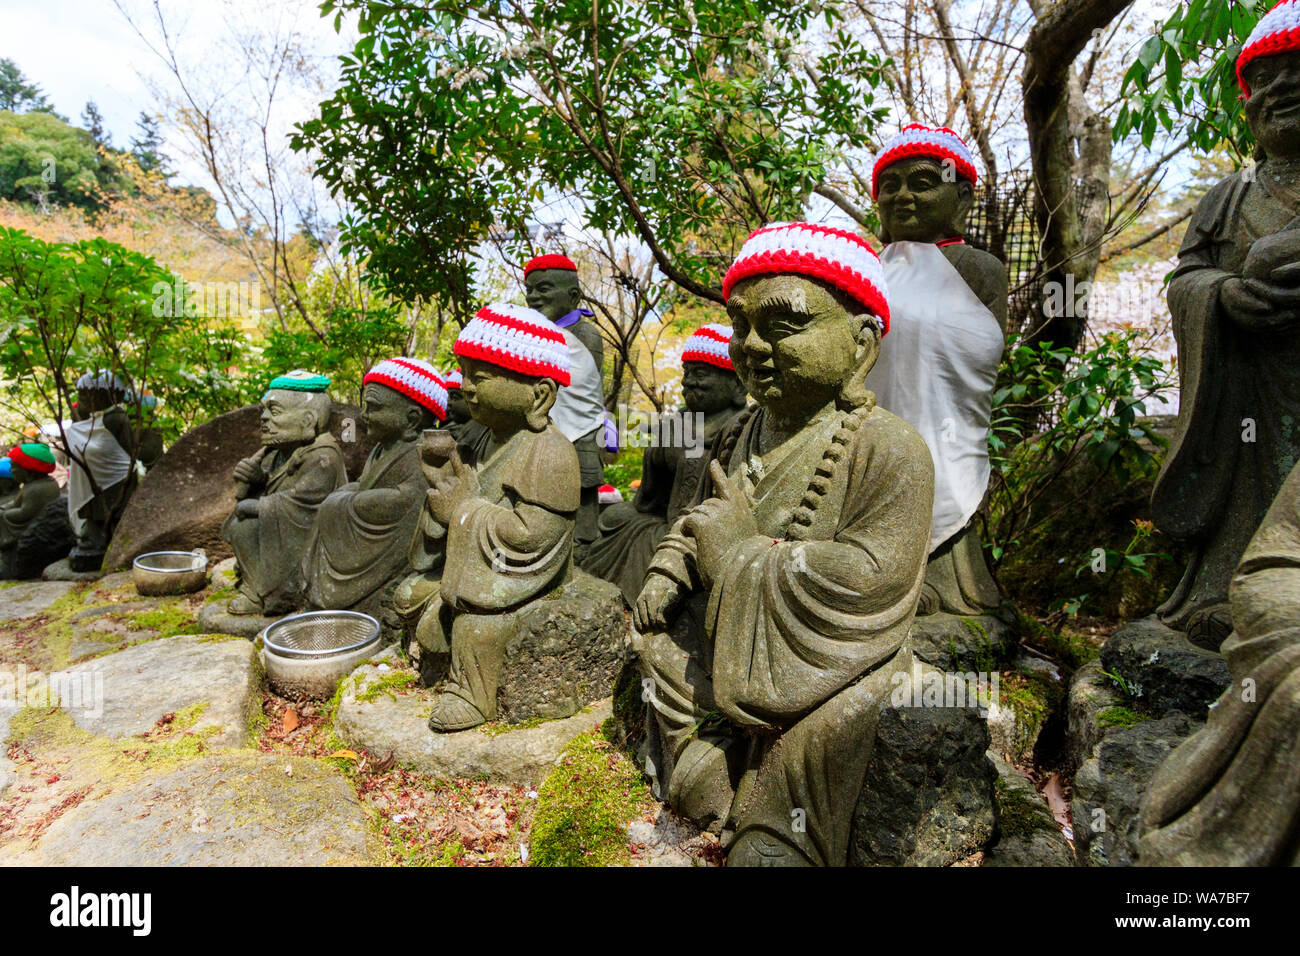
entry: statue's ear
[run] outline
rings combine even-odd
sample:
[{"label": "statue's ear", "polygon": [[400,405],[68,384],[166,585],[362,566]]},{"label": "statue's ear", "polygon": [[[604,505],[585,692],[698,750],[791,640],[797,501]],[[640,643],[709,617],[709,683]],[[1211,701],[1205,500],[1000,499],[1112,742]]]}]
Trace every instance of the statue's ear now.
[{"label": "statue's ear", "polygon": [[964,235],[967,226],[968,218],[974,202],[974,185],[967,180],[963,178],[957,181],[957,203],[952,222],[952,228],[956,235]]},{"label": "statue's ear", "polygon": [[412,400],[406,409],[407,431],[409,436],[419,437],[425,420],[425,410]]},{"label": "statue's ear", "polygon": [[558,384],[551,378],[541,378],[533,383],[533,401],[527,416],[527,425],[533,432],[540,432],[545,430],[549,422],[549,412],[555,403],[558,393]]},{"label": "statue's ear", "polygon": [[868,313],[853,316],[854,334],[856,344],[853,370],[841,390],[837,403],[842,410],[852,410],[868,403],[873,398],[865,385],[865,378],[875,364],[881,347],[881,325],[876,317]]}]

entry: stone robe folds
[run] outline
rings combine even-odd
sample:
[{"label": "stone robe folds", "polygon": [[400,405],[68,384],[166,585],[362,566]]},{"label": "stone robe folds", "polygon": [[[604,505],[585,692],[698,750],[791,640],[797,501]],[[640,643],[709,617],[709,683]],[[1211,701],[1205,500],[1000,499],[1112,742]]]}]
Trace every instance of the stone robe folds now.
[{"label": "stone robe folds", "polygon": [[303,566],[307,606],[322,609],[353,609],[378,596],[385,585],[400,575],[407,566],[407,553],[428,485],[420,466],[419,441],[399,442],[386,451],[377,446],[371,452],[358,482],[349,484],[330,494],[320,506]]},{"label": "stone robe folds", "polygon": [[1300,466],[1295,467],[1247,549],[1232,585],[1231,602],[1235,631],[1221,646],[1234,680],[1210,712],[1206,726],[1175,750],[1155,774],[1144,798],[1139,861],[1142,865],[1245,866],[1300,866],[1300,700]]},{"label": "stone robe folds", "polygon": [[268,448],[261,460],[261,479],[249,491],[259,491],[257,517],[240,518],[233,510],[222,526],[222,535],[235,552],[242,587],[262,604],[265,614],[286,613],[301,596],[301,565],[319,507],[326,497],[347,480],[342,451],[335,437],[325,432],[287,456]]},{"label": "stone robe folds", "polygon": [[1171,627],[1184,630],[1194,611],[1227,601],[1229,583],[1244,550],[1300,452],[1300,329],[1252,330],[1239,327],[1223,312],[1218,299],[1223,282],[1240,274],[1253,241],[1291,227],[1300,209],[1300,196],[1275,184],[1265,172],[1247,178],[1240,172],[1218,183],[1201,201],[1189,225],[1179,255],[1180,264],[1170,277],[1168,296],[1177,341],[1182,390],[1179,434],[1171,444],[1151,499],[1156,525],[1174,537],[1194,539],[1197,546],[1182,580],[1159,614]]},{"label": "stone robe folds", "polygon": [[[694,541],[677,526],[664,538],[649,569],[672,578],[689,598],[668,632],[639,635],[635,644],[644,672],[653,682],[648,737],[649,761],[661,790],[690,803],[689,782],[672,779],[676,760],[712,712],[726,720],[718,734],[739,748],[744,772],[723,833],[732,848],[747,838],[751,851],[794,852],[810,865],[842,865],[845,861],[853,811],[871,755],[879,709],[888,699],[893,671],[910,669],[911,653],[900,651],[915,613],[923,578],[933,497],[933,471],[927,447],[914,429],[886,410],[861,408],[851,415],[832,411],[763,460],[758,445],[763,409],[746,421],[732,451],[718,460],[752,501],[759,534],[735,545],[709,589],[704,587],[695,564]],[[839,429],[851,418],[861,423],[842,432],[842,452],[808,525],[795,536],[791,519]],[[697,501],[713,495],[712,479],[705,473]],[[802,811],[806,825],[801,833],[791,826],[795,811]]]}]

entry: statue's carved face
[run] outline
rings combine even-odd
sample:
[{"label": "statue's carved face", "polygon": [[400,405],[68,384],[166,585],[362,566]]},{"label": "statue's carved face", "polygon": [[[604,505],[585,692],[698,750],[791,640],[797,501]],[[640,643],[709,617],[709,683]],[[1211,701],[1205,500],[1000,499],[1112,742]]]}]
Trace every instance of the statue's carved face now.
[{"label": "statue's carved face", "polygon": [[553,322],[577,308],[581,297],[577,274],[571,270],[559,269],[539,269],[530,273],[525,280],[525,296],[528,307],[540,312]]},{"label": "statue's carved face", "polygon": [[462,356],[463,383],[460,391],[473,419],[499,435],[529,428],[537,432],[545,428],[548,414],[555,401],[557,386],[552,379],[524,375],[492,364]]},{"label": "statue's carved face", "polygon": [[855,372],[862,376],[874,364],[879,347],[879,336],[863,333],[863,317],[855,317],[844,301],[821,282],[794,275],[756,276],[735,283],[726,306],[734,329],[729,352],[737,374],[749,392],[760,404],[788,418],[811,414],[839,396]]},{"label": "statue's carved face", "polygon": [[419,438],[423,416],[421,408],[417,403],[393,389],[371,381],[364,387],[362,402],[362,416],[369,438],[379,444],[405,440],[413,441]]},{"label": "statue's carved face", "polygon": [[274,447],[300,444],[314,440],[317,433],[317,414],[311,406],[310,394],[284,389],[275,389],[267,392],[261,403],[261,436],[263,445]]},{"label": "statue's carved face", "polygon": [[1300,52],[1289,52],[1259,58],[1250,62],[1242,72],[1252,94],[1245,101],[1245,113],[1252,132],[1269,157],[1300,157]]},{"label": "statue's carved face", "polygon": [[448,389],[447,421],[454,423],[461,423],[468,422],[471,418],[471,413],[461,393],[461,389]]},{"label": "statue's carved face", "polygon": [[685,405],[691,411],[707,415],[744,405],[744,388],[734,373],[706,362],[690,361],[683,363],[682,391]]},{"label": "statue's carved face", "polygon": [[18,485],[22,485],[27,483],[32,480],[37,474],[15,463],[11,463],[11,474],[14,482]]},{"label": "statue's carved face", "polygon": [[966,220],[973,198],[973,188],[967,179],[956,176],[955,168],[929,158],[912,158],[898,161],[887,166],[879,175],[877,202],[884,236],[889,241],[933,242],[960,235],[964,231]]}]

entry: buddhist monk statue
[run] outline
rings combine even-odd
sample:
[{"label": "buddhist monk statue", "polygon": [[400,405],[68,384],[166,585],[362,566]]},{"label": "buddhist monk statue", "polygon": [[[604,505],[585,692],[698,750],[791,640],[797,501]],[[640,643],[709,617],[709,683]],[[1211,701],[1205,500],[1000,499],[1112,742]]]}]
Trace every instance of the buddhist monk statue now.
[{"label": "buddhist monk statue", "polygon": [[917,614],[944,612],[968,616],[1001,603],[973,519],[985,495],[991,472],[987,445],[994,386],[1003,349],[1007,304],[1007,278],[1004,264],[991,255],[966,245],[962,238],[978,175],[966,144],[951,130],[912,123],[887,143],[873,169],[873,194],[878,206],[885,246],[881,259],[897,330],[884,345],[866,383],[881,404],[917,429],[930,449],[935,469],[935,494],[926,581]]},{"label": "buddhist monk statue", "polygon": [[130,390],[117,375],[107,368],[81,376],[77,381],[77,419],[65,428],[69,460],[68,501],[69,518],[78,540],[68,557],[72,571],[88,572],[100,569],[113,530],[138,482],[136,437],[128,414],[121,403]]},{"label": "buddhist monk statue", "polygon": [[302,562],[321,503],[347,480],[342,452],[337,440],[327,431],[332,405],[328,392],[329,379],[300,369],[273,379],[261,402],[261,433],[263,449],[238,463],[234,470],[236,506],[223,525],[222,535],[235,551],[239,593],[226,606],[230,614],[275,616],[294,610],[302,602]]},{"label": "buddhist monk statue", "polygon": [[462,441],[472,444],[475,439],[476,433],[482,430],[482,426],[474,421],[462,396],[461,391],[463,376],[461,369],[455,368],[443,378],[448,394],[447,416],[443,426],[458,442]]},{"label": "buddhist monk statue", "polygon": [[33,526],[46,507],[60,498],[60,488],[52,476],[55,469],[55,456],[49,447],[43,443],[28,442],[13,448],[2,461],[6,463],[10,481],[17,487],[6,502],[0,502],[0,577],[23,576],[18,569],[30,563],[22,560],[16,552],[22,545],[24,533]]},{"label": "buddhist monk statue", "polygon": [[[617,584],[631,606],[640,592],[645,572],[659,541],[692,501],[708,459],[705,453],[716,437],[746,405],[745,389],[734,372],[729,353],[732,328],[710,323],[689,336],[682,354],[684,411],[660,419],[643,457],[641,481],[633,501],[608,505],[600,515],[601,538],[593,545],[581,567],[586,571]],[[664,421],[676,423],[665,430]],[[696,429],[695,421],[702,420],[702,428]]]},{"label": "buddhist monk statue", "polygon": [[354,609],[377,615],[384,587],[402,576],[407,567],[407,552],[428,487],[421,467],[419,449],[421,434],[446,416],[447,392],[438,373],[429,363],[418,359],[399,357],[379,363],[363,377],[363,419],[368,437],[375,443],[358,481],[349,483],[330,494],[320,506],[304,559],[305,605],[311,609]]},{"label": "buddhist monk statue", "polygon": [[599,488],[604,482],[602,453],[605,418],[603,383],[603,343],[598,330],[588,319],[593,313],[579,305],[582,299],[576,264],[564,255],[543,255],[532,259],[525,266],[525,292],[528,306],[542,314],[564,333],[570,353],[571,385],[561,390],[551,414],[554,424],[574,445],[578,453],[582,477],[581,503],[575,533],[575,561],[583,560],[590,546],[599,536]]},{"label": "buddhist monk statue", "polygon": [[1232,677],[1230,686],[1210,711],[1206,725],[1173,752],[1154,775],[1142,801],[1139,864],[1157,866],[1300,866],[1300,772],[1300,582],[1300,467],[1295,466],[1246,549],[1229,590],[1234,631],[1221,647]]},{"label": "buddhist monk statue", "polygon": [[648,699],[647,767],[657,792],[676,812],[703,826],[720,826],[729,865],[844,865],[853,813],[874,748],[876,721],[895,681],[913,662],[904,646],[923,584],[933,497],[933,470],[927,446],[912,426],[877,405],[864,383],[889,328],[889,308],[878,258],[860,237],[829,227],[792,222],[764,227],[749,236],[723,282],[733,332],[729,356],[759,408],[743,414],[720,436],[692,507],[660,542],[634,609],[634,640]]},{"label": "buddhist monk statue", "polygon": [[435,702],[428,726],[438,733],[471,728],[496,717],[499,682],[506,646],[514,631],[517,611],[566,582],[572,573],[573,526],[579,498],[579,465],[573,445],[548,419],[558,389],[569,384],[569,349],[561,332],[541,314],[524,307],[493,304],[480,310],[461,332],[454,347],[463,371],[462,394],[475,420],[485,427],[472,447],[462,444],[437,455],[428,454],[430,486],[417,537],[416,551],[446,551],[438,591],[427,602],[416,629],[421,655],[450,655],[450,669]]},{"label": "buddhist monk statue", "polygon": [[1300,453],[1300,116],[1292,105],[1300,96],[1300,32],[1295,32],[1297,5],[1284,1],[1260,20],[1236,62],[1246,118],[1258,144],[1256,163],[1218,183],[1201,200],[1189,224],[1168,286],[1181,382],[1179,423],[1152,496],[1153,516],[1162,531],[1191,543],[1193,555],[1178,587],[1159,611],[1162,620],[1197,644],[1215,650],[1233,628],[1227,590],[1244,549]]}]

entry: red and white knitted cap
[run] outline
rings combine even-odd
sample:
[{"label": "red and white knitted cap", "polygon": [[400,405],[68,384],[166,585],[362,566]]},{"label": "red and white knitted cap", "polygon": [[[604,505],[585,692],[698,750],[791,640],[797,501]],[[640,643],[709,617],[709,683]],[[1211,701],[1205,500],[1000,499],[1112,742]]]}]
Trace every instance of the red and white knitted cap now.
[{"label": "red and white knitted cap", "polygon": [[517,305],[494,303],[481,309],[459,334],[453,348],[454,355],[483,361],[530,376],[553,378],[559,385],[570,385],[569,351],[563,332],[538,311]]},{"label": "red and white knitted cap", "polygon": [[427,362],[417,359],[405,357],[398,357],[380,362],[363,376],[363,385],[373,383],[383,385],[395,390],[433,412],[439,420],[446,420],[447,388],[435,368]]},{"label": "red and white knitted cap", "polygon": [[1281,0],[1261,18],[1249,35],[1236,61],[1236,74],[1239,84],[1247,98],[1252,94],[1243,76],[1243,67],[1256,58],[1300,50],[1300,0]]},{"label": "red and white knitted cap", "polygon": [[455,368],[445,376],[444,381],[445,385],[448,390],[460,389],[463,381],[463,375],[460,368]]},{"label": "red and white knitted cap", "polygon": [[910,124],[905,126],[887,143],[873,166],[872,175],[872,198],[876,200],[878,193],[878,180],[881,173],[887,166],[904,159],[926,157],[953,163],[957,174],[970,181],[973,185],[977,183],[977,174],[971,152],[963,140],[951,129],[930,127],[923,124]]},{"label": "red and white knitted cap", "polygon": [[752,276],[790,274],[823,280],[849,296],[882,322],[882,334],[889,331],[889,311],[887,290],[879,257],[866,241],[855,234],[831,227],[801,222],[768,224],[750,235],[724,278],[723,295],[728,298],[736,282]]},{"label": "red and white knitted cap", "polygon": [[686,341],[682,355],[682,362],[702,362],[735,371],[729,355],[729,346],[733,332],[732,327],[720,324],[706,324],[694,332]]},{"label": "red and white knitted cap", "polygon": [[537,270],[548,270],[557,269],[577,272],[577,265],[566,256],[559,254],[546,254],[531,259],[524,267],[525,279],[530,272]]}]

